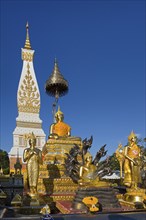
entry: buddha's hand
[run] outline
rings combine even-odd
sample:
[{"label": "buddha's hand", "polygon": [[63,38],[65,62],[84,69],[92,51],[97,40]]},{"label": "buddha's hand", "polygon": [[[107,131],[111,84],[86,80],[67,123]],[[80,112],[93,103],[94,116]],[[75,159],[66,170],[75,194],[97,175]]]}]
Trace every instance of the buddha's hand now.
[{"label": "buddha's hand", "polygon": [[30,152],[30,156],[34,155],[32,154],[38,154],[34,151],[36,150],[31,150]]},{"label": "buddha's hand", "polygon": [[134,165],[136,166],[140,165],[140,159],[139,161],[136,157],[136,159],[134,159]]},{"label": "buddha's hand", "polygon": [[34,154],[38,155],[37,154],[37,153],[34,149]]}]

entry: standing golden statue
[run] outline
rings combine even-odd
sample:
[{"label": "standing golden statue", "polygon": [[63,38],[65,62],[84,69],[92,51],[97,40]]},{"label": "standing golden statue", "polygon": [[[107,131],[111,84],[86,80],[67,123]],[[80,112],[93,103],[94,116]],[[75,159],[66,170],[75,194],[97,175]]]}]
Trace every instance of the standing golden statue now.
[{"label": "standing golden statue", "polygon": [[128,142],[127,146],[123,147],[122,147],[121,143],[118,147],[116,151],[116,156],[119,162],[120,162],[120,166],[121,170],[123,167],[124,175],[124,180],[123,182],[126,187],[127,185],[126,192],[120,199],[119,199],[122,204],[127,205],[127,201],[130,206],[130,207],[135,208],[135,205],[137,201],[143,207],[145,207],[145,202],[144,204],[145,196],[145,189],[141,188],[140,183],[141,185],[142,180],[141,179],[141,171],[143,164],[141,152],[141,148],[137,145],[137,138],[136,134],[132,131],[128,137]]},{"label": "standing golden statue", "polygon": [[140,166],[141,166],[140,156],[141,151],[139,147],[137,146],[136,142],[136,138],[137,138],[134,132],[132,131],[128,138],[129,145],[124,148],[125,161],[124,162],[124,173],[125,175],[124,180],[124,184],[129,187],[137,187],[137,184],[140,183],[141,183]]},{"label": "standing golden statue", "polygon": [[[126,146],[121,150],[122,147],[121,143],[116,151],[116,156],[120,163],[120,167],[121,167],[123,163],[124,176],[124,185],[129,187],[136,188],[139,183],[141,183],[141,171],[140,173],[141,165],[141,151],[137,144],[136,145],[136,140],[137,138],[134,132],[132,131],[130,135],[128,137],[128,145]],[[119,148],[120,150],[118,153]]]},{"label": "standing golden statue", "polygon": [[29,143],[30,147],[25,149],[23,154],[23,158],[24,162],[27,162],[27,175],[30,192],[30,195],[33,196],[37,194],[37,186],[39,174],[39,165],[42,164],[42,155],[41,150],[40,150],[35,147],[36,145],[36,138],[34,134],[32,132],[29,137]]},{"label": "standing golden statue", "polygon": [[49,138],[53,138],[58,139],[60,137],[69,137],[71,134],[71,127],[67,124],[64,122],[63,123],[64,117],[63,111],[62,113],[60,109],[58,106],[58,110],[55,115],[55,119],[56,123],[53,123],[50,128],[50,133]]}]

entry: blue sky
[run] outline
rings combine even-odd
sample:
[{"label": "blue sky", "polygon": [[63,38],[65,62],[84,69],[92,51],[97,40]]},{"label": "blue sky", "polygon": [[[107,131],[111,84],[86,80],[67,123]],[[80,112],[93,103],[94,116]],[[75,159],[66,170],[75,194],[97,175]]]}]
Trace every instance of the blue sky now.
[{"label": "blue sky", "polygon": [[49,131],[49,127],[53,120],[52,115],[52,108],[53,98],[46,95],[44,88],[45,83],[53,69],[55,56],[57,58],[60,70],[64,77],[69,83],[69,94],[59,99],[59,104],[65,116],[65,122],[69,124],[72,128],[72,136],[79,136],[83,139],[88,138],[93,134],[93,143],[91,153],[95,153],[102,145],[107,144],[108,154],[112,154],[116,149],[120,141],[124,146],[127,142],[127,137],[132,130],[142,138],[146,137],[146,132],[145,117],[146,113],[145,102],[146,98],[145,91],[145,30],[145,1],[138,0],[128,1],[95,1],[89,0],[77,1],[38,1],[15,1],[1,0],[1,66],[0,64],[1,97],[0,110],[1,110],[0,133],[0,147],[8,152],[12,146],[12,134],[16,124],[16,118],[18,114],[16,95],[22,67],[21,50],[24,46],[26,35],[26,22],[29,22],[29,29],[31,45],[35,51],[34,60],[34,67],[41,95],[41,106],[40,117],[43,121],[42,127],[48,137]]}]

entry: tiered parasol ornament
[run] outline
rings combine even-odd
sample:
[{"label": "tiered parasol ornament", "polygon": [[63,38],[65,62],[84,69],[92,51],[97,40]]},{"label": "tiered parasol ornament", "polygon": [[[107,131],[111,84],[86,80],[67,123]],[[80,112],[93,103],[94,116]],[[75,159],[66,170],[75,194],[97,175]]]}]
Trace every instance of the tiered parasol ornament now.
[{"label": "tiered parasol ornament", "polygon": [[60,72],[57,61],[55,58],[54,68],[52,73],[46,82],[45,86],[45,90],[48,95],[54,97],[55,97],[55,102],[53,104],[53,115],[55,115],[56,107],[56,106],[58,102],[59,97],[66,95],[68,92],[68,84],[67,80],[65,80],[63,76]]}]

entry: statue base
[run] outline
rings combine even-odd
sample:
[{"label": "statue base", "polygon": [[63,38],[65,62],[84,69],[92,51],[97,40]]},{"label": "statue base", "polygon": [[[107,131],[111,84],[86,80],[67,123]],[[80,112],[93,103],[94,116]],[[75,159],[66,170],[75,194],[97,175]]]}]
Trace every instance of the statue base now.
[{"label": "statue base", "polygon": [[135,209],[135,208],[137,209],[146,208],[146,204],[144,202],[146,195],[146,191],[145,189],[135,188],[128,188],[127,187],[126,192],[120,199],[119,197],[119,201],[122,205],[130,207]]},{"label": "statue base", "polygon": [[31,195],[30,197],[30,194],[27,194],[23,196],[22,205],[22,207],[27,206],[31,206],[36,207],[45,205],[45,202],[42,196],[37,194],[35,195]]},{"label": "statue base", "polygon": [[74,209],[85,210],[83,211],[87,210],[86,206],[82,203],[83,198],[93,196],[97,198],[98,198],[99,204],[99,211],[101,211],[105,209],[108,210],[112,209],[116,209],[117,207],[118,211],[120,209],[122,210],[121,206],[116,196],[116,194],[115,190],[111,187],[79,187],[76,193],[75,197],[73,201],[72,206]]},{"label": "statue base", "polygon": [[145,190],[146,189],[134,188],[130,188],[126,190],[127,192],[126,194],[125,192],[124,199],[126,201],[135,203],[133,202],[143,202],[144,198],[145,195],[146,197]]}]

